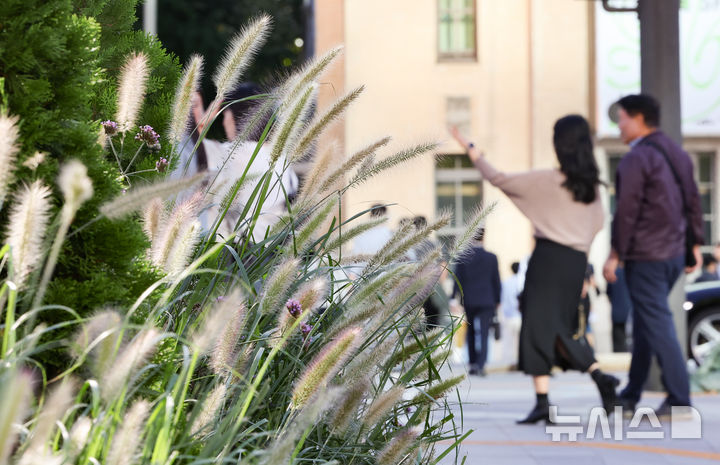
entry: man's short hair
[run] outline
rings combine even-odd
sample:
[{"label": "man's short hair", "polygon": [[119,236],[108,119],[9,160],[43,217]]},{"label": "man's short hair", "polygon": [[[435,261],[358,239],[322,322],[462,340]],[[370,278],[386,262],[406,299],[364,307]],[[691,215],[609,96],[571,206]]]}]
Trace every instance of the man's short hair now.
[{"label": "man's short hair", "polygon": [[702,255],[703,261],[703,265],[707,265],[714,264],[718,262],[717,259],[711,254],[705,253]]},{"label": "man's short hair", "polygon": [[474,236],[474,240],[478,241],[482,241],[484,237],[485,232],[485,228],[481,228],[476,232]]},{"label": "man's short hair", "polygon": [[511,269],[513,273],[514,274],[518,274],[520,266],[520,263],[516,261],[511,264]]},{"label": "man's short hair", "polygon": [[632,95],[628,95],[618,100],[617,103],[629,116],[633,117],[639,114],[642,114],[646,125],[650,127],[658,127],[660,124],[660,106],[656,99],[649,95],[645,94],[634,94]]},{"label": "man's short hair", "polygon": [[422,229],[426,227],[427,225],[427,220],[424,216],[420,215],[413,217],[413,222],[415,227],[418,229]]},{"label": "man's short hair", "polygon": [[381,204],[376,204],[371,207],[370,213],[372,217],[382,217],[386,215],[387,210],[385,206]]}]

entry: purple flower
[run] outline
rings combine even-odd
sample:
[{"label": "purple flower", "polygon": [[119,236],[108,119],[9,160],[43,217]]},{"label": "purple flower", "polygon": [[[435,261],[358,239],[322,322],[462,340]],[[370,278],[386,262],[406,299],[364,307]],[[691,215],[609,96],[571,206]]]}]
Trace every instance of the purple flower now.
[{"label": "purple flower", "polygon": [[286,302],[286,307],[288,311],[292,316],[296,318],[300,316],[302,312],[302,308],[298,300],[294,299],[291,299]]},{"label": "purple flower", "polygon": [[143,142],[147,144],[148,148],[153,149],[160,149],[159,136],[150,125],[139,126],[140,131],[135,135],[135,139]]},{"label": "purple flower", "polygon": [[313,327],[310,325],[306,323],[302,323],[301,326],[301,332],[305,338],[306,337],[307,337],[310,332],[312,331]]},{"label": "purple flower", "polygon": [[162,157],[157,161],[156,162],[156,170],[160,173],[164,173],[166,170],[169,164],[167,159],[163,157]]},{"label": "purple flower", "polygon": [[118,125],[115,121],[108,120],[101,123],[104,129],[106,135],[111,136],[111,137],[116,134],[117,134],[118,130]]}]

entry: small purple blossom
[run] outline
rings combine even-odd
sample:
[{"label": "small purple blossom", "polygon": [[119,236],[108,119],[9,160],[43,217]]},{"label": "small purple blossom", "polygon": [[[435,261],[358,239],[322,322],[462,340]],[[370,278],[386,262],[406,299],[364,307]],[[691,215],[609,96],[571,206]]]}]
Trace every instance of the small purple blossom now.
[{"label": "small purple blossom", "polygon": [[168,167],[169,163],[167,159],[163,157],[156,161],[156,170],[160,173],[164,173]]},{"label": "small purple blossom", "polygon": [[310,332],[312,331],[313,327],[310,325],[306,323],[302,323],[301,326],[301,332],[305,338],[306,337],[307,337]]},{"label": "small purple blossom", "polygon": [[[216,302],[223,302],[225,300],[225,296],[221,296],[223,295],[216,297]],[[161,160],[164,160],[164,158],[161,158]]]},{"label": "small purple blossom", "polygon": [[118,133],[118,125],[115,121],[108,120],[101,123],[104,129],[106,135],[110,136],[111,137]]},{"label": "small purple blossom", "polygon": [[135,135],[135,139],[143,142],[147,144],[148,148],[153,149],[160,149],[159,136],[150,125],[139,126],[140,131]]},{"label": "small purple blossom", "polygon": [[286,307],[288,311],[293,317],[297,318],[301,315],[302,311],[302,308],[298,300],[294,299],[289,299],[286,304]]}]

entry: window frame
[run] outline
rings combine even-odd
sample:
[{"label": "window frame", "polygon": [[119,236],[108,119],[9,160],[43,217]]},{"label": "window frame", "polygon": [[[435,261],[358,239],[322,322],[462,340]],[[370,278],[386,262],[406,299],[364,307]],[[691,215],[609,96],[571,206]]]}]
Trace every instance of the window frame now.
[{"label": "window frame", "polygon": [[446,62],[476,62],[478,59],[478,13],[477,0],[470,0],[472,4],[469,10],[471,12],[473,20],[473,46],[471,52],[445,52],[440,49],[440,33],[442,13],[445,11],[441,6],[441,0],[437,0],[437,7],[436,36],[437,61],[441,63]]},{"label": "window frame", "polygon": [[464,231],[466,226],[464,215],[462,188],[463,183],[478,183],[480,198],[481,203],[484,197],[482,174],[473,166],[464,167],[460,164],[462,157],[467,157],[467,155],[462,153],[443,153],[438,155],[438,158],[447,157],[452,157],[455,162],[453,168],[441,168],[437,166],[437,161],[435,167],[434,188],[435,212],[438,213],[438,184],[454,184],[454,193],[455,203],[454,205],[455,223],[445,227],[437,232],[437,236],[451,236],[455,237]]}]

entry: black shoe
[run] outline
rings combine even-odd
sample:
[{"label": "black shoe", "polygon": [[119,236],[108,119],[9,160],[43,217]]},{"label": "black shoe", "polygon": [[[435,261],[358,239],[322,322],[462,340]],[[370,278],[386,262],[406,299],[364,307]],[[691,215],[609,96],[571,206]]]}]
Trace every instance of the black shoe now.
[{"label": "black shoe", "polygon": [[614,407],[619,404],[618,398],[616,393],[616,389],[620,382],[618,378],[608,374],[603,374],[595,381],[598,388],[605,411],[610,415],[613,411]]},{"label": "black shoe", "polygon": [[480,371],[481,371],[478,366],[473,364],[474,365],[470,365],[469,370],[469,375],[474,376],[480,375]]},{"label": "black shoe", "polygon": [[549,411],[549,406],[547,405],[543,406],[537,405],[535,407],[528,415],[525,419],[516,421],[517,424],[534,424],[543,419],[546,423],[550,423]]},{"label": "black shoe", "polygon": [[623,418],[629,419],[633,417],[636,410],[636,402],[626,398],[622,397],[617,397],[617,405],[621,406],[623,411]]}]

